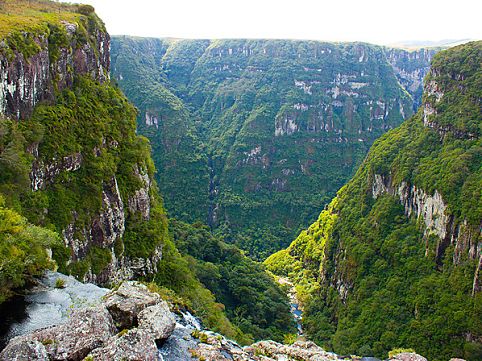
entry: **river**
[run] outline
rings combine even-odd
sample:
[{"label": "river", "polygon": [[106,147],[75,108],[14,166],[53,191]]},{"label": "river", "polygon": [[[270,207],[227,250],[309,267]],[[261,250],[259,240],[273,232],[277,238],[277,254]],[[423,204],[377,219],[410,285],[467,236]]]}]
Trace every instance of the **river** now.
[{"label": "river", "polygon": [[280,277],[276,280],[280,285],[289,287],[288,294],[287,294],[289,298],[290,302],[290,309],[297,326],[298,333],[299,337],[303,335],[302,324],[302,311],[301,307],[297,298],[296,290],[294,285],[288,278],[284,277]]}]

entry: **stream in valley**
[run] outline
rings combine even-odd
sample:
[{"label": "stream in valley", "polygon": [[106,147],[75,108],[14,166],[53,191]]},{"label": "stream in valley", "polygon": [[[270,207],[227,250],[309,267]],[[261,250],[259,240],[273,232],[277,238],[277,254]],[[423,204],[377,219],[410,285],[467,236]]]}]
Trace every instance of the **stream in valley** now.
[{"label": "stream in valley", "polygon": [[290,302],[290,310],[295,320],[298,332],[299,337],[303,335],[302,324],[302,310],[296,295],[296,290],[294,284],[287,278],[283,277],[279,277],[277,280],[281,286],[289,286],[288,295]]}]

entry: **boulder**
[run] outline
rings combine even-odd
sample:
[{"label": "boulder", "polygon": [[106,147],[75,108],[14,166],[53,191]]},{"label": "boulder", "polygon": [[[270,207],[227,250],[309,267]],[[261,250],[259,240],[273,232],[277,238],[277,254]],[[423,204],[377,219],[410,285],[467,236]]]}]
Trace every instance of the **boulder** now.
[{"label": "boulder", "polygon": [[[39,343],[45,348],[48,357],[45,360],[63,360],[80,361],[93,349],[103,346],[105,342],[111,338],[117,331],[114,325],[112,318],[104,306],[73,310],[68,321],[63,324],[38,330],[26,335],[13,338],[0,355],[0,359],[9,359],[8,356],[24,350],[34,350],[38,355],[43,355],[43,351]],[[43,358],[31,358],[34,360],[39,360]]]},{"label": "boulder", "polygon": [[132,329],[124,334],[113,337],[109,340],[106,346],[96,349],[89,355],[93,360],[100,361],[158,361],[158,350],[153,338],[149,334],[146,330],[136,329]]},{"label": "boulder", "polygon": [[16,343],[10,347],[6,348],[0,355],[0,361],[22,361],[26,360],[33,361],[44,361],[49,360],[46,348],[40,341],[30,340],[25,342]]},{"label": "boulder", "polygon": [[406,352],[402,352],[390,358],[389,361],[426,361],[428,360],[424,357],[415,353]]},{"label": "boulder", "polygon": [[160,296],[149,291],[145,285],[134,281],[128,281],[122,283],[118,290],[111,292],[105,296],[104,301],[105,305],[109,311],[119,329],[127,329],[137,325],[138,321],[138,314],[147,307],[155,305],[161,301]]},{"label": "boulder", "polygon": [[338,356],[332,353],[326,351],[311,341],[297,341],[291,345],[285,345],[272,341],[261,341],[254,344],[245,350],[252,354],[265,355],[271,357],[276,360],[291,360],[291,359],[303,361],[322,361],[337,360]]},{"label": "boulder", "polygon": [[155,305],[147,307],[138,314],[138,320],[139,330],[144,330],[150,334],[155,340],[165,340],[171,335],[174,330],[176,323],[176,321],[173,315],[170,311],[169,307],[165,301],[163,301]]}]

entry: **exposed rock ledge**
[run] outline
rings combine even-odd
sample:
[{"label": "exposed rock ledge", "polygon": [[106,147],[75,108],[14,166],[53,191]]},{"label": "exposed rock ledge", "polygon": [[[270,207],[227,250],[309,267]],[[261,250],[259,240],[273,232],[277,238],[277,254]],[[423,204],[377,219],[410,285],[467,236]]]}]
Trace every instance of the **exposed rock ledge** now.
[{"label": "exposed rock ledge", "polygon": [[[191,360],[232,361],[323,361],[346,360],[358,361],[364,359],[356,356],[341,356],[326,351],[309,341],[298,341],[291,345],[285,345],[271,341],[262,341],[246,347],[242,347],[218,334],[208,331],[200,331],[197,325],[193,328],[187,328],[176,324],[176,316],[170,312],[168,304],[160,298],[158,294],[150,292],[147,287],[139,283],[130,281],[122,284],[118,289],[107,294],[100,303],[88,308],[73,309],[66,323],[40,329],[25,335],[14,337],[0,355],[0,361],[13,360],[30,360],[34,361],[55,360],[89,361],[93,360],[182,361]],[[402,353],[391,358],[392,361],[428,361],[423,357],[413,353]]]},{"label": "exposed rock ledge", "polygon": [[447,206],[444,201],[442,196],[436,189],[433,195],[427,194],[423,189],[419,188],[415,185],[411,185],[404,181],[398,185],[394,185],[390,176],[375,174],[372,183],[372,192],[373,198],[378,198],[382,193],[387,193],[398,197],[405,210],[405,214],[422,220],[424,224],[424,233],[427,239],[430,234],[434,234],[439,238],[435,249],[437,261],[443,258],[445,250],[449,245],[454,245],[454,249],[453,260],[454,264],[460,264],[466,254],[469,259],[473,259],[478,260],[479,266],[475,273],[473,287],[473,293],[480,291],[481,287],[479,274],[482,261],[482,255],[481,251],[482,247],[480,227],[470,227],[466,220],[459,220],[447,212]]}]

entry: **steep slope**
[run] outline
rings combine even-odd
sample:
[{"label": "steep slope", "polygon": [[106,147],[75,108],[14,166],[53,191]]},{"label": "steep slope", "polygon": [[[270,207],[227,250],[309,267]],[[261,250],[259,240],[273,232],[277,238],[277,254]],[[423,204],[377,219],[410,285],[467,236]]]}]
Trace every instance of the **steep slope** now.
[{"label": "steep slope", "polygon": [[480,273],[482,258],[481,252],[482,198],[482,145],[480,137],[482,128],[481,95],[482,83],[482,42],[473,42],[441,52],[434,57],[431,69],[425,80],[422,107],[417,114],[376,141],[365,160],[351,181],[339,191],[337,196],[308,230],[302,232],[288,248],[269,257],[265,263],[273,272],[289,276],[296,282],[300,297],[305,302],[304,327],[307,334],[315,340],[341,353],[372,354],[383,358],[386,352],[395,347],[412,347],[432,360],[442,360],[460,356],[468,360],[479,360],[482,356],[482,301]]},{"label": "steep slope", "polygon": [[[41,0],[3,2],[0,9],[0,154],[0,304],[47,268],[58,267],[62,272],[72,274],[81,280],[110,285],[125,279],[139,279],[156,282],[154,287],[198,314],[205,326],[246,344],[263,336],[280,340],[292,329],[288,300],[262,266],[250,260],[234,247],[226,248],[232,267],[249,267],[252,274],[239,274],[225,278],[247,283],[251,297],[239,297],[231,301],[227,310],[221,302],[225,300],[217,289],[209,290],[207,279],[216,277],[217,273],[207,267],[203,272],[204,280],[197,274],[196,259],[178,251],[168,230],[167,216],[154,179],[155,171],[147,138],[136,135],[136,110],[109,80],[109,35],[91,6],[65,4]],[[250,317],[229,311],[237,308],[256,310],[257,299],[256,295],[274,294],[271,304],[279,312],[271,319],[258,322]],[[183,139],[180,145],[174,137],[174,126],[162,144],[168,147],[181,147],[182,155],[189,155],[196,138],[187,138],[188,128],[178,127]],[[178,171],[184,158],[167,153],[158,154],[158,160]],[[173,104],[172,111],[179,115],[185,114],[172,94],[173,102],[161,95],[162,103],[156,100],[150,103],[163,109]],[[193,175],[177,172],[178,177],[191,181]],[[219,242],[205,232],[201,235],[221,247]],[[185,209],[194,208],[185,193]],[[257,327],[243,327],[252,321]],[[261,309],[266,310],[267,295]],[[184,224],[175,229],[191,228]],[[254,284],[253,275],[261,282]],[[207,168],[205,158],[201,164]]]},{"label": "steep slope", "polygon": [[153,156],[159,170],[158,179],[162,193],[166,195],[166,207],[174,215],[188,221],[199,220],[208,223],[231,242],[235,242],[255,256],[263,258],[288,243],[303,225],[314,220],[317,212],[349,178],[362,160],[373,141],[387,130],[399,125],[418,103],[419,86],[433,51],[406,52],[359,43],[339,44],[303,41],[253,40],[181,40],[114,37],[112,50],[113,76],[128,96],[140,110],[138,117],[139,131],[150,139],[153,145]]},{"label": "steep slope", "polygon": [[147,140],[135,135],[135,110],[119,90],[109,85],[109,37],[102,22],[95,14],[92,7],[57,4],[44,1],[6,1],[1,15],[3,24],[10,24],[9,32],[4,29],[0,60],[0,110],[2,135],[0,146],[1,171],[0,190],[5,196],[7,205],[15,209],[35,224],[52,229],[61,234],[66,248],[62,254],[55,254],[61,268],[75,274],[81,279],[104,283],[118,279],[131,278],[155,272],[167,234],[167,219],[153,179],[154,169]]}]

